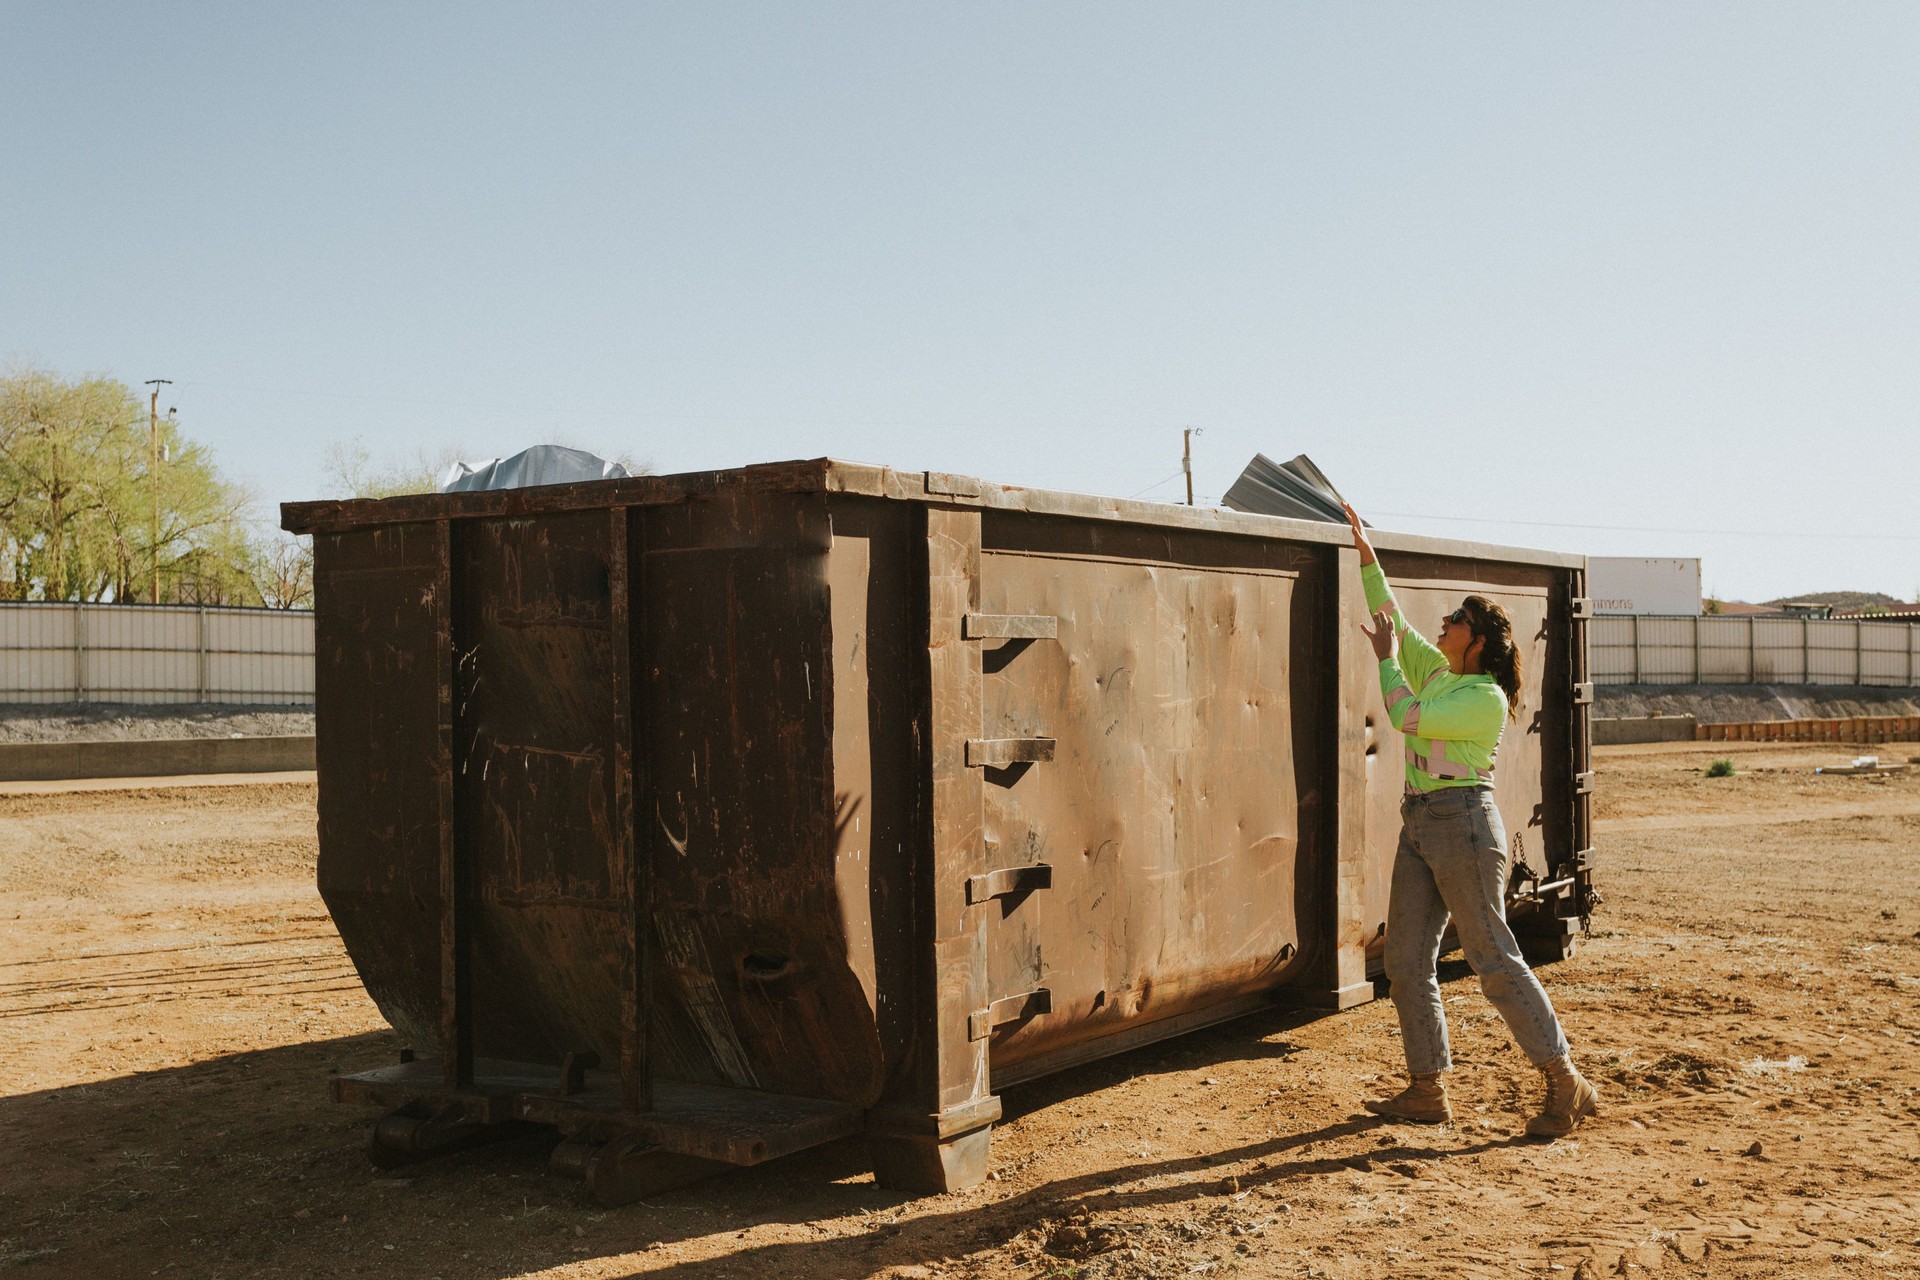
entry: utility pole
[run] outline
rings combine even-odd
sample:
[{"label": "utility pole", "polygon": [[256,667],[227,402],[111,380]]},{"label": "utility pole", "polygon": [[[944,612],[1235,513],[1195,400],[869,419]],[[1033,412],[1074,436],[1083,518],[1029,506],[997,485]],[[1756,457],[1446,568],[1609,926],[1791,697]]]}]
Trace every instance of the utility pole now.
[{"label": "utility pole", "polygon": [[1194,497],[1191,449],[1191,440],[1194,435],[1202,433],[1203,429],[1186,427],[1183,431],[1183,469],[1186,485],[1186,506],[1195,506]]},{"label": "utility pole", "polygon": [[170,379],[152,379],[145,384],[153,388],[150,401],[150,458],[149,481],[152,514],[150,548],[151,576],[151,602],[157,605],[159,601],[158,549],[160,520],[158,483],[159,447],[157,404],[160,385],[173,385]]}]

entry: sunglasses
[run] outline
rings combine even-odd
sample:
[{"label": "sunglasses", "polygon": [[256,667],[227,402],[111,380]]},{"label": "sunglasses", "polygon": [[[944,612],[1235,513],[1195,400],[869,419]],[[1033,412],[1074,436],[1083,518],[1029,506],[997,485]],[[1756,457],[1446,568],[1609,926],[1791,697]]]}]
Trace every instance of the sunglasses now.
[{"label": "sunglasses", "polygon": [[1456,625],[1468,622],[1470,617],[1467,607],[1463,606],[1453,611],[1445,620]]}]

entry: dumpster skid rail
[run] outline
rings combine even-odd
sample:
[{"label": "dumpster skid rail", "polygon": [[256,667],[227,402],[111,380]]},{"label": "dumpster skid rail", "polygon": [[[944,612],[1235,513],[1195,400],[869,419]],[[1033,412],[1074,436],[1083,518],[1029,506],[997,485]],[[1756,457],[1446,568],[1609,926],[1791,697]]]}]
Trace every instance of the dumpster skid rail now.
[{"label": "dumpster skid rail", "polygon": [[390,1168],[506,1132],[509,1120],[548,1125],[566,1136],[551,1159],[554,1172],[583,1179],[599,1200],[618,1204],[661,1187],[676,1185],[738,1166],[750,1166],[862,1131],[862,1111],[848,1104],[676,1081],[657,1081],[650,1110],[634,1114],[625,1108],[618,1073],[593,1070],[578,1060],[563,1063],[558,1073],[535,1065],[480,1059],[469,1085],[446,1089],[440,1062],[412,1059],[399,1065],[333,1079],[333,1101],[391,1109],[375,1134],[376,1160]]},{"label": "dumpster skid rail", "polygon": [[[364,985],[409,1049],[399,1064],[334,1081],[336,1100],[387,1109],[372,1131],[376,1161],[416,1160],[538,1122],[561,1134],[552,1164],[607,1202],[858,1133],[887,1185],[941,1191],[982,1179],[1002,1087],[1266,1007],[1347,1008],[1374,997],[1402,787],[1400,755],[1364,637],[1357,557],[1338,526],[985,484],[970,477],[815,460],[690,475],[283,507],[283,526],[315,537],[320,889]],[[1516,845],[1508,917],[1536,962],[1570,954],[1594,903],[1583,558],[1383,533],[1375,538],[1409,621],[1428,630],[1469,591],[1499,600],[1513,615],[1528,674],[1496,766],[1495,798]]]}]

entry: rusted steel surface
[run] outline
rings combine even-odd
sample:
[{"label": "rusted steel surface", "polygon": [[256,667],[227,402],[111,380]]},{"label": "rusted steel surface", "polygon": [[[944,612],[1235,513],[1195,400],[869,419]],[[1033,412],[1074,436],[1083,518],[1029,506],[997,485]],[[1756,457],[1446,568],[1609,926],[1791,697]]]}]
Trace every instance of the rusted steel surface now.
[{"label": "rusted steel surface", "polygon": [[990,999],[1047,988],[1051,1012],[996,1027],[992,1063],[1001,1081],[1044,1070],[1049,1054],[1282,985],[1300,972],[1302,869],[1331,849],[1329,751],[1312,730],[1332,709],[1332,628],[1327,617],[1332,557],[1326,549],[1195,531],[1176,538],[1159,529],[995,511],[984,517],[979,606],[990,613],[1047,613],[1058,619],[1056,639],[980,644],[983,731],[998,740],[1045,737],[1056,743],[1048,760],[985,771],[983,802],[991,866],[1052,865],[1052,889],[984,911]]},{"label": "rusted steel surface", "polygon": [[445,619],[449,589],[436,523],[420,521],[321,534],[315,540],[319,888],[366,986],[390,1022],[423,1051],[438,1045],[440,1036],[442,839],[451,839],[450,776],[446,774],[442,694],[449,651]]},{"label": "rusted steel surface", "polygon": [[[322,890],[368,989],[424,1060],[336,1086],[339,1097],[407,1106],[409,1130],[508,1114],[559,1125],[597,1193],[647,1184],[635,1164],[657,1148],[702,1168],[750,1149],[697,1131],[750,1115],[780,1151],[860,1117],[883,1177],[902,1186],[953,1187],[983,1176],[997,1087],[1279,1001],[1338,1009],[1371,998],[1398,822],[1402,758],[1362,636],[1358,564],[1341,528],[999,486],[963,477],[817,461],[539,489],[288,506],[286,527],[316,533]],[[1381,534],[1377,540],[1411,622],[1427,630],[1468,591],[1492,596],[1513,613],[1529,676],[1498,761],[1496,798],[1532,878],[1513,910],[1535,953],[1565,954],[1588,886],[1581,559]]]}]

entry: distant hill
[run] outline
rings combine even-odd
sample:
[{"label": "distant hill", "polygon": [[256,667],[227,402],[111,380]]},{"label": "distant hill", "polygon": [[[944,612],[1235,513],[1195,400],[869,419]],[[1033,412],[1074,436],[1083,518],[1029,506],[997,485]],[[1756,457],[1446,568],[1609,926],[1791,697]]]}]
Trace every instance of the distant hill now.
[{"label": "distant hill", "polygon": [[1908,607],[1908,603],[1893,596],[1876,592],[1837,591],[1829,592],[1803,593],[1766,602],[1769,606],[1780,607],[1790,603],[1812,603],[1829,605],[1838,609],[1856,610],[1875,605],[1889,608]]}]

